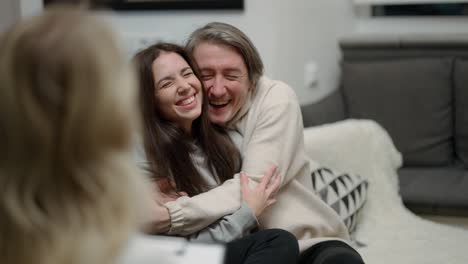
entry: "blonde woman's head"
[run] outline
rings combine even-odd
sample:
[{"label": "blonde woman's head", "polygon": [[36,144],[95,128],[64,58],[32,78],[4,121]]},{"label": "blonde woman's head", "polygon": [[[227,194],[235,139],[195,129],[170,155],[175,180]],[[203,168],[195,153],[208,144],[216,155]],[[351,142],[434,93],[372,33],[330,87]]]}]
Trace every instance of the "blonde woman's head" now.
[{"label": "blonde woman's head", "polygon": [[129,154],[129,150],[134,130],[139,124],[136,112],[133,75],[110,30],[95,16],[83,10],[62,7],[47,10],[40,16],[16,24],[0,38],[0,163],[0,254],[3,263],[111,263],[135,225],[133,210],[138,182]]}]

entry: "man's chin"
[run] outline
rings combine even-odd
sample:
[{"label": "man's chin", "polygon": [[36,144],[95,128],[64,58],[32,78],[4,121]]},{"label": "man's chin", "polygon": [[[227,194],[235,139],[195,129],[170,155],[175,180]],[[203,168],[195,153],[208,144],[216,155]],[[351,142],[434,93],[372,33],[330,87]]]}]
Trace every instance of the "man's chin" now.
[{"label": "man's chin", "polygon": [[228,115],[226,114],[219,114],[210,113],[209,118],[211,122],[219,125],[223,125],[227,122],[228,118]]},{"label": "man's chin", "polygon": [[221,108],[210,107],[209,110],[209,117],[211,122],[220,125],[224,125],[228,121],[230,117],[230,113],[229,109],[225,108]]},{"label": "man's chin", "polygon": [[223,126],[226,123],[225,118],[220,118],[222,117],[216,116],[217,117],[210,116],[210,121],[215,124]]}]

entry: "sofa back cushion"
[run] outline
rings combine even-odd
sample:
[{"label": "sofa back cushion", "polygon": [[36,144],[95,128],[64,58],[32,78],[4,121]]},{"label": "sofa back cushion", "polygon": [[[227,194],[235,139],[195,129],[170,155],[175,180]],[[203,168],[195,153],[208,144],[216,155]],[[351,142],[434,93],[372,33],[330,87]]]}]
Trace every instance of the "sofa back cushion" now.
[{"label": "sofa back cushion", "polygon": [[353,61],[343,62],[342,82],[345,101],[349,117],[372,119],[378,122],[389,132],[397,148],[403,153],[404,165],[419,166],[429,165],[433,166],[449,164],[453,162],[453,148],[452,95],[451,80],[452,60],[441,58],[405,58],[368,61]]},{"label": "sofa back cushion", "polygon": [[454,91],[455,105],[454,103],[455,111],[455,141],[455,148],[456,154],[459,160],[461,160],[465,167],[468,168],[468,59],[458,59],[455,61],[454,72]]},{"label": "sofa back cushion", "polygon": [[343,120],[347,118],[343,100],[342,89],[335,89],[332,93],[324,98],[318,102],[316,102],[304,105],[301,105],[301,110],[303,118],[304,127],[308,127],[331,123]]}]

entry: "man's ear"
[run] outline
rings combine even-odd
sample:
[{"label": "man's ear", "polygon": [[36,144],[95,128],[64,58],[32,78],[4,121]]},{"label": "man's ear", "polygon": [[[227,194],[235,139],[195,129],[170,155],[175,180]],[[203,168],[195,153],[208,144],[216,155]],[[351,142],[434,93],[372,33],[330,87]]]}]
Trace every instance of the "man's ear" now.
[{"label": "man's ear", "polygon": [[254,91],[256,86],[256,83],[253,83],[253,82],[249,80],[250,85],[249,86],[248,91],[251,92],[249,91]]}]

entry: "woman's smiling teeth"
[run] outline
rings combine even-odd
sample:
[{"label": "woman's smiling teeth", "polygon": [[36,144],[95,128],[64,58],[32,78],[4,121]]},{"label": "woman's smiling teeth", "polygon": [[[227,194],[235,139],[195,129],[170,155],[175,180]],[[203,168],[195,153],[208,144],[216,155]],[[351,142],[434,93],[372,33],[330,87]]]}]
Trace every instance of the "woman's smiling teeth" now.
[{"label": "woman's smiling teeth", "polygon": [[195,99],[195,95],[192,95],[192,96],[188,98],[177,102],[176,105],[183,106],[191,104]]}]

